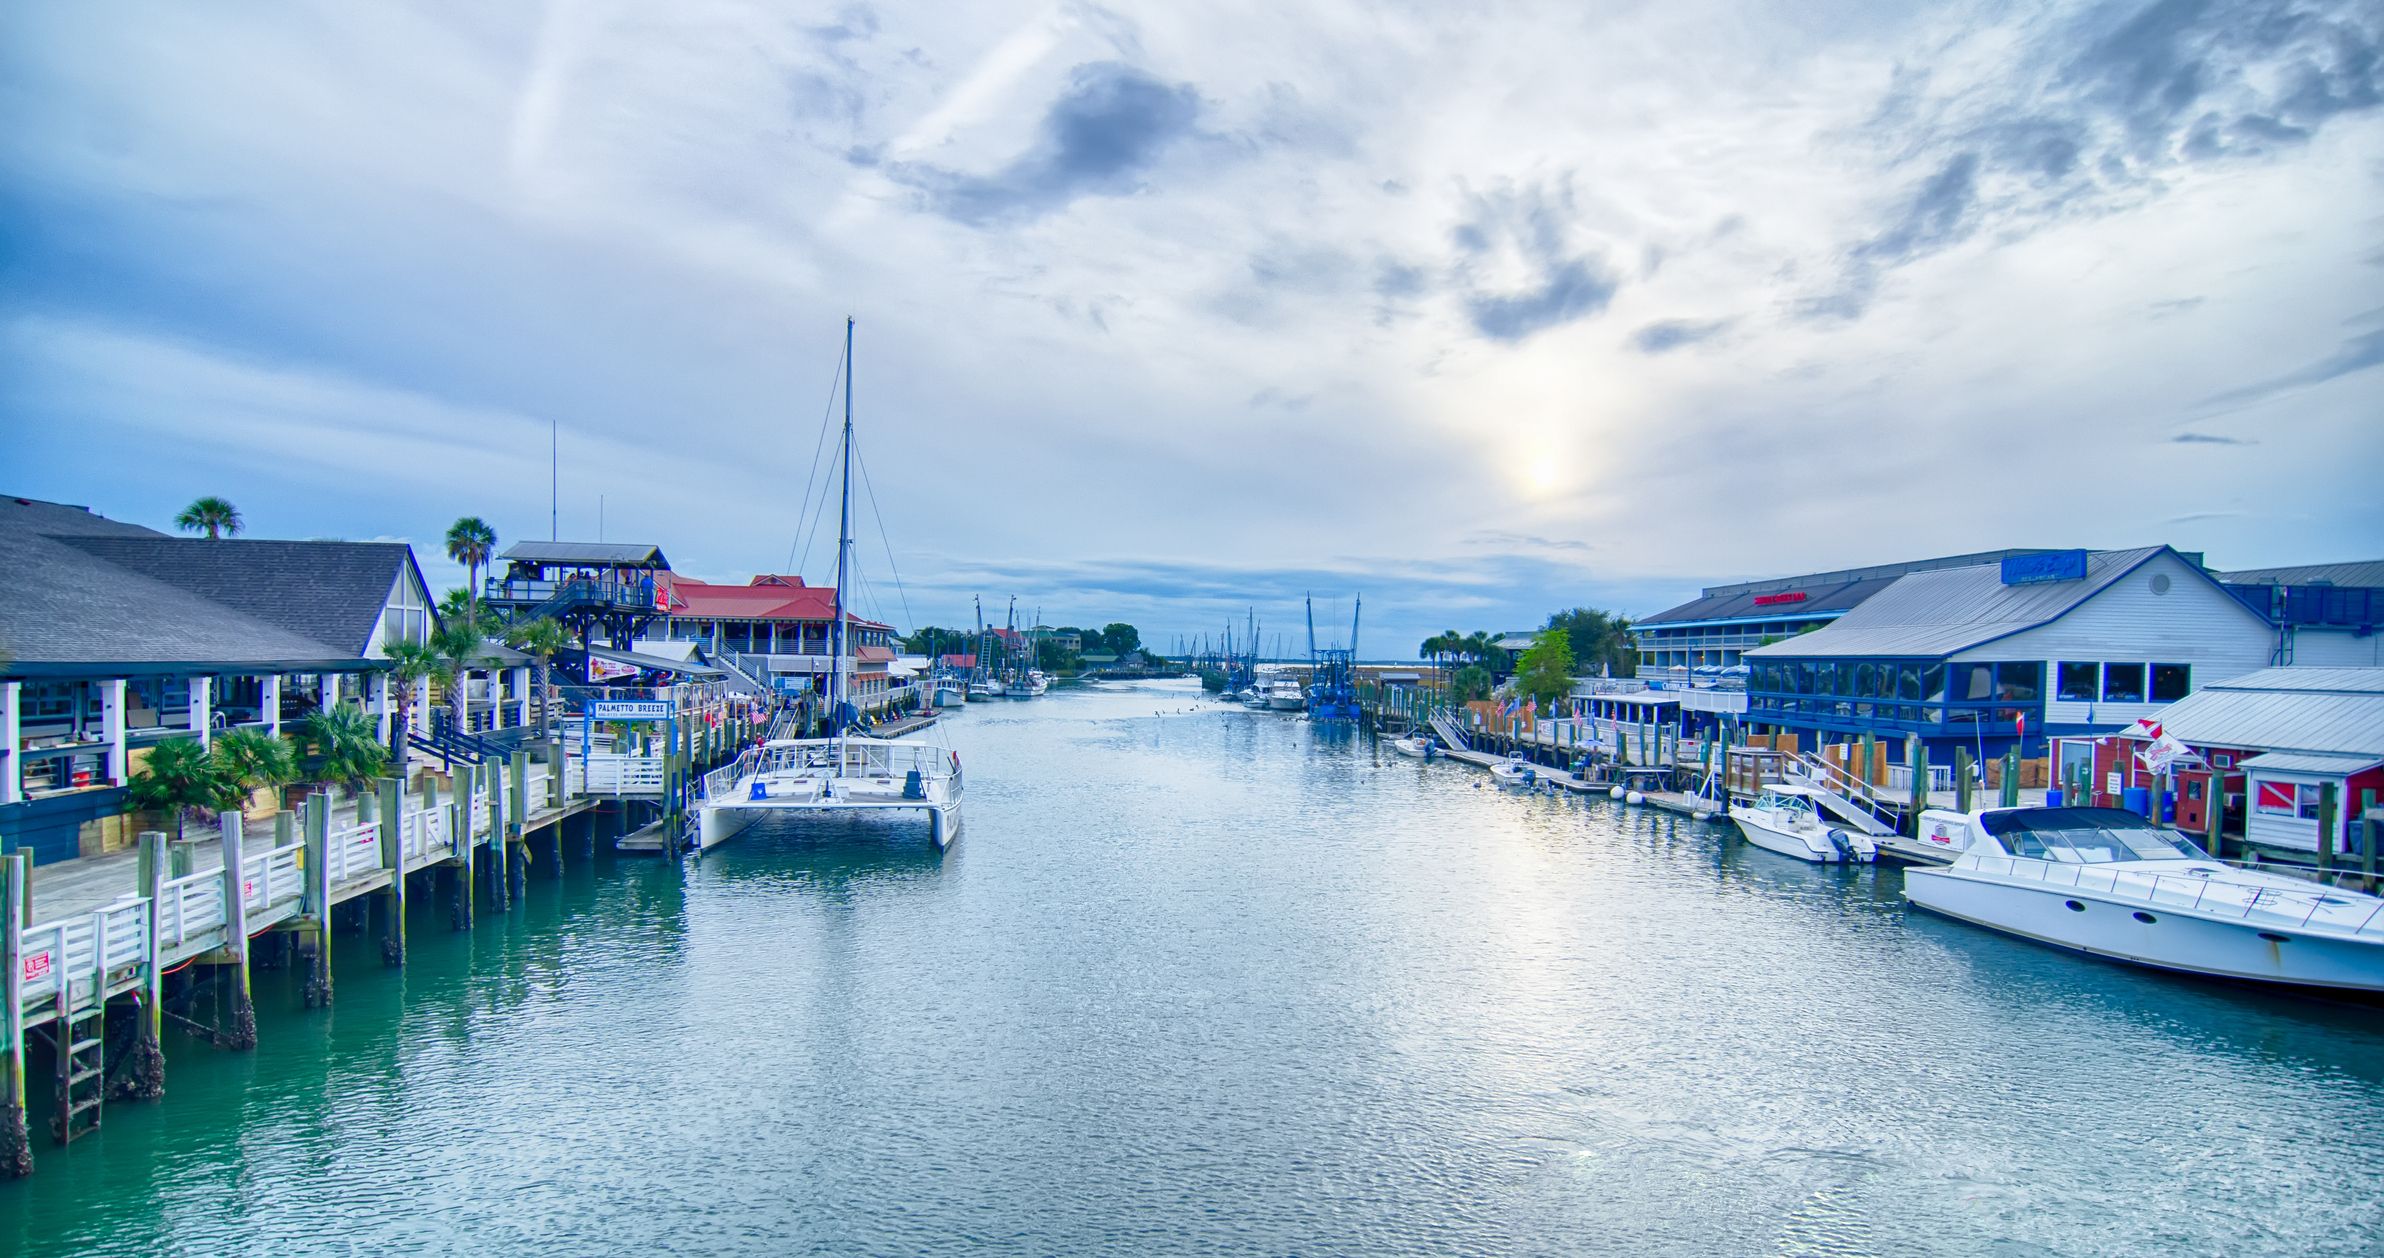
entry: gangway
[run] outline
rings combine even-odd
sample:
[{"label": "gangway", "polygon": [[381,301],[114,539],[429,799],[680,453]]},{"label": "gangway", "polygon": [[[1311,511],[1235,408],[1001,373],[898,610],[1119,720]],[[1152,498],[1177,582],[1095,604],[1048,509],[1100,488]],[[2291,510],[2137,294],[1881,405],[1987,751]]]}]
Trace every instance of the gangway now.
[{"label": "gangway", "polygon": [[1428,719],[1432,728],[1446,746],[1454,750],[1470,750],[1469,740],[1445,710],[1435,710]]},{"label": "gangway", "polygon": [[1838,767],[1808,753],[1799,752],[1782,761],[1782,773],[1787,783],[1806,787],[1814,792],[1816,802],[1839,819],[1874,837],[1897,834],[1896,813],[1868,785]]}]

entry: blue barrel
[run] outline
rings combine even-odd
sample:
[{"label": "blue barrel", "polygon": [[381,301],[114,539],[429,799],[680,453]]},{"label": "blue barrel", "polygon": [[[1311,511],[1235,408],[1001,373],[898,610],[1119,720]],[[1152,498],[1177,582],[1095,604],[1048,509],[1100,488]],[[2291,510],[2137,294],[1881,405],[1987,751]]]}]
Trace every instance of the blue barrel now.
[{"label": "blue barrel", "polygon": [[2151,803],[2151,794],[2149,788],[2129,787],[2122,791],[2122,808],[2140,816],[2148,816]]},{"label": "blue barrel", "polygon": [[2064,802],[2062,790],[2057,787],[2048,789],[2046,793],[2044,803],[2046,807],[2062,807]]}]

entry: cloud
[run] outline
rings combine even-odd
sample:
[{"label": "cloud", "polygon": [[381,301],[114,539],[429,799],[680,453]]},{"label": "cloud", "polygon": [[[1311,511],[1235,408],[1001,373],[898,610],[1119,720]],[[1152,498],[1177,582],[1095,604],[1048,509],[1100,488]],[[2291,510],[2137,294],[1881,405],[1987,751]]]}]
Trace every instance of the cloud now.
[{"label": "cloud", "polygon": [[[1460,254],[1456,270],[1465,291],[1464,310],[1474,330],[1492,340],[1513,344],[1549,328],[1603,312],[1619,287],[1619,280],[1599,252],[1572,244],[1575,205],[1569,184],[1504,189],[1472,199],[1468,215],[1450,229],[1450,239]],[[1519,284],[1500,283],[1512,276]]]},{"label": "cloud", "polygon": [[2205,401],[2210,405],[2229,405],[2261,400],[2292,390],[2304,388],[2384,365],[2384,328],[2377,328],[2349,338],[2334,352],[2294,370],[2214,395]]},{"label": "cloud", "polygon": [[1071,72],[1068,89],[1047,109],[1037,142],[991,175],[968,175],[928,165],[902,164],[890,168],[896,177],[916,188],[933,211],[962,224],[979,227],[1033,219],[1087,196],[1129,196],[1141,187],[1141,176],[1172,146],[1193,133],[1202,111],[1201,97],[1190,84],[1171,84],[1118,61],[1081,64]]},{"label": "cloud", "polygon": [[1656,355],[1712,339],[1728,331],[1735,321],[1731,319],[1711,320],[1664,320],[1645,325],[1632,336],[1632,346],[1643,354]]},{"label": "cloud", "polygon": [[2170,444],[2230,446],[2249,446],[2259,444],[2253,440],[2206,433],[2190,432],[2183,432],[2171,436],[2167,439]]}]

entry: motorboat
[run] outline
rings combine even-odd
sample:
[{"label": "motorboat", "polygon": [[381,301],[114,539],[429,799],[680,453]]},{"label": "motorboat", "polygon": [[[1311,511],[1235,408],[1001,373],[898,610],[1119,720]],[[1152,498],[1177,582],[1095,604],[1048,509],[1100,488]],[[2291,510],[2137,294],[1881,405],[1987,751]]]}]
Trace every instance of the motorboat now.
[{"label": "motorboat", "polygon": [[1388,740],[1390,746],[1397,754],[1415,758],[1430,758],[1433,752],[1431,740],[1418,734]]},{"label": "motorboat", "polygon": [[962,778],[958,753],[933,744],[847,736],[826,738],[772,740],[747,750],[735,761],[704,776],[704,802],[698,817],[698,847],[707,850],[727,840],[765,814],[922,810],[929,815],[931,840],[942,850],[959,837]]},{"label": "motorboat", "polygon": [[1752,803],[1734,806],[1730,816],[1749,843],[1775,853],[1817,863],[1854,862],[1868,863],[1876,860],[1878,847],[1867,835],[1833,826],[1823,817],[1816,804],[1817,791],[1795,784],[1776,783],[1765,785]]},{"label": "motorboat", "polygon": [[1004,682],[997,678],[985,677],[971,680],[967,687],[967,699],[973,701],[1006,697],[1007,688]]},{"label": "motorboat", "polygon": [[1537,778],[1536,767],[1518,756],[1492,766],[1490,770],[1493,779],[1501,786],[1528,788],[1536,784]]},{"label": "motorboat", "polygon": [[1047,675],[1039,670],[1029,670],[1020,683],[1012,687],[1012,693],[1017,697],[1036,697],[1045,694],[1050,688],[1050,681]]},{"label": "motorboat", "polygon": [[1266,704],[1270,709],[1278,711],[1299,711],[1305,706],[1305,693],[1299,682],[1288,677],[1275,680],[1266,690]]},{"label": "motorboat", "polygon": [[1915,867],[1905,871],[1905,897],[1913,904],[1939,914],[2056,947],[2160,969],[2234,979],[2375,993],[2384,992],[2384,898],[2214,858],[2182,834],[2124,809],[2058,806],[1980,809],[1966,816],[1961,854],[1945,867]]},{"label": "motorboat", "polygon": [[934,680],[932,691],[933,705],[939,708],[963,706],[967,701],[969,685],[965,678],[959,675],[941,675]]}]

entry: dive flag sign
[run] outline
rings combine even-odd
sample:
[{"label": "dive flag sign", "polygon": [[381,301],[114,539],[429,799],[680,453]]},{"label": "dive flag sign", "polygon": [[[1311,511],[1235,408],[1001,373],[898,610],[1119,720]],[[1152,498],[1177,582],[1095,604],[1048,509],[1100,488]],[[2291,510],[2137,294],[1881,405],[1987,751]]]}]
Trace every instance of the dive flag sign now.
[{"label": "dive flag sign", "polygon": [[2290,813],[2296,812],[2298,804],[2298,786],[2294,783],[2262,780],[2258,784],[2256,808],[2260,811]]}]

